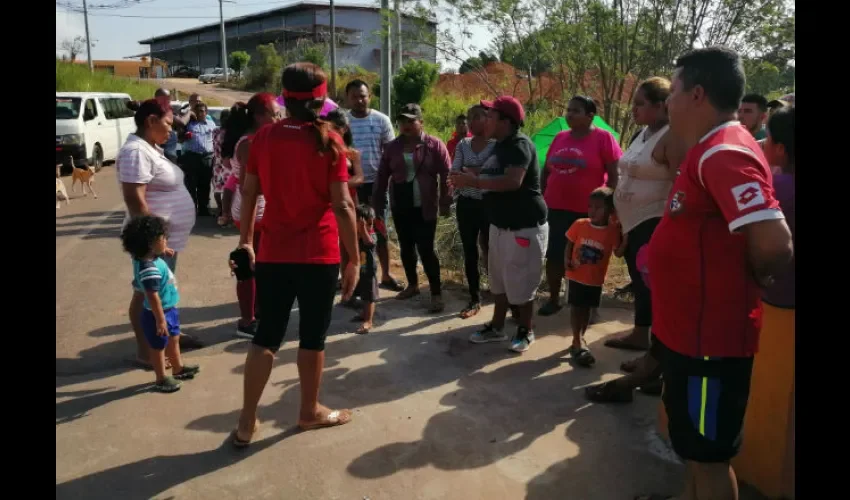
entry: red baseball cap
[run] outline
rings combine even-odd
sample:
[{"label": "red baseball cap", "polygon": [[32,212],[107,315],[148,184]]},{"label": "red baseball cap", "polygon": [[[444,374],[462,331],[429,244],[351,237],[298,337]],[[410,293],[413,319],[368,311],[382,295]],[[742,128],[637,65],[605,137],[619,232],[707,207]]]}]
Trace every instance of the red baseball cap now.
[{"label": "red baseball cap", "polygon": [[480,105],[488,109],[494,109],[511,118],[521,126],[523,125],[525,116],[524,108],[518,100],[512,96],[500,96],[492,101],[481,100]]}]

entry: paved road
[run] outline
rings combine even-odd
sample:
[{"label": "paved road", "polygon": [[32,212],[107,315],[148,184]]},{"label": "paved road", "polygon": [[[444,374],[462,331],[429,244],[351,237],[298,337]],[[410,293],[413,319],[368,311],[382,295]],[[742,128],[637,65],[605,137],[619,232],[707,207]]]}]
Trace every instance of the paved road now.
[{"label": "paved road", "polygon": [[466,340],[474,324],[453,317],[465,298],[460,292],[448,292],[448,311],[442,316],[427,316],[423,302],[401,303],[389,299],[378,304],[379,327],[369,336],[353,335],[350,311],[337,308],[331,328],[323,396],[328,405],[354,407],[356,420],[346,427],[311,433],[293,434],[298,396],[293,342],[284,345],[261,404],[262,440],[247,453],[233,453],[225,443],[241,402],[242,370],[247,343],[232,337],[237,312],[233,284],[223,260],[236,241],[236,233],[219,231],[210,219],[201,219],[177,265],[184,329],[211,345],[188,355],[204,367],[200,377],[172,396],[146,392],[153,375],[130,367],[134,342],[126,317],[131,268],[117,238],[123,215],[113,168],[107,167],[97,177],[100,199],[75,198],[56,213],[56,388],[57,498],[174,498],[401,499],[505,498],[611,500],[642,491],[675,491],[680,470],[653,432],[658,399],[641,396],[629,407],[588,406],[580,395],[582,386],[615,376],[618,364],[630,355],[601,347],[601,337],[627,329],[629,311],[610,309],[601,312],[605,323],[593,329],[588,338],[598,353],[599,365],[590,371],[573,367],[565,358],[567,313],[538,321],[539,340],[525,356],[514,356],[500,345],[472,346]]}]

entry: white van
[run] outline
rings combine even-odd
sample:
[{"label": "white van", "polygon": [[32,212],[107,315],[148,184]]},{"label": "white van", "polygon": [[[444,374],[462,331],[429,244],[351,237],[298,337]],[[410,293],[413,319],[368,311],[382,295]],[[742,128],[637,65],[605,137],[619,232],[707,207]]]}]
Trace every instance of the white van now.
[{"label": "white van", "polygon": [[69,158],[73,157],[75,165],[91,165],[98,171],[106,161],[114,161],[127,136],[135,131],[134,112],[126,106],[131,99],[129,95],[121,93],[56,92],[56,165],[70,166]]}]

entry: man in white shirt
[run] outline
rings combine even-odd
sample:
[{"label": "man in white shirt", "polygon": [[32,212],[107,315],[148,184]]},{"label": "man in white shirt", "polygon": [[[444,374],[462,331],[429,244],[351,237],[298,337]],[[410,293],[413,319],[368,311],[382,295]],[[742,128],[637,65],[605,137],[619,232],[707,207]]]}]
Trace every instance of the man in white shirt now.
[{"label": "man in white shirt", "polygon": [[[369,108],[370,90],[368,85],[365,81],[354,79],[346,85],[346,97],[348,102],[350,125],[354,146],[361,154],[361,162],[364,175],[364,183],[357,189],[359,202],[373,207],[373,192],[379,164],[384,147],[394,139],[394,130],[390,118],[380,112]],[[389,258],[385,220],[375,220],[377,232],[377,250],[382,272],[379,286],[397,292],[404,290],[404,284],[397,281],[390,275]]]}]

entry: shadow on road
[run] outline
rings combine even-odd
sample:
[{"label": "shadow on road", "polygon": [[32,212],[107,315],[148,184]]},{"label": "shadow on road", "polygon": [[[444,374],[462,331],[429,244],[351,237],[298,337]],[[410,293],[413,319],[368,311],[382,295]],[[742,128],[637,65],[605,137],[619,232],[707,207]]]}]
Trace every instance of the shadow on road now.
[{"label": "shadow on road", "polygon": [[247,450],[233,450],[229,437],[216,449],[195,453],[167,456],[150,457],[56,485],[56,498],[63,500],[76,499],[97,500],[101,499],[108,500],[119,498],[126,500],[148,500],[171,488],[196,478],[236,464],[300,432],[296,427],[262,440],[253,442]]},{"label": "shadow on road", "polygon": [[109,388],[85,391],[78,391],[56,392],[56,398],[73,398],[56,403],[56,425],[67,423],[86,416],[91,410],[112,402],[127,398],[146,391],[151,387],[150,382],[116,390]]}]

